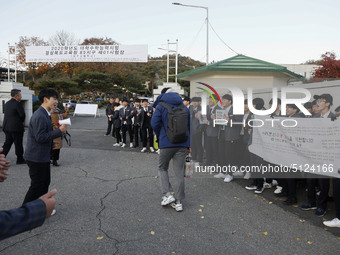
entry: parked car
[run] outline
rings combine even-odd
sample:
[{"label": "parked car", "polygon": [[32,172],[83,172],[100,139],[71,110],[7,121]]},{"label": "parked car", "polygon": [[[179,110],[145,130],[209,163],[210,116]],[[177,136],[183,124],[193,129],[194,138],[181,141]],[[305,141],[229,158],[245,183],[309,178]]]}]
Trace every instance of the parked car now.
[{"label": "parked car", "polygon": [[63,101],[63,105],[64,107],[68,107],[71,111],[72,108],[74,110],[76,106],[77,102],[75,101],[77,100],[67,99]]},{"label": "parked car", "polygon": [[89,101],[80,101],[79,104],[91,104],[93,102]]}]

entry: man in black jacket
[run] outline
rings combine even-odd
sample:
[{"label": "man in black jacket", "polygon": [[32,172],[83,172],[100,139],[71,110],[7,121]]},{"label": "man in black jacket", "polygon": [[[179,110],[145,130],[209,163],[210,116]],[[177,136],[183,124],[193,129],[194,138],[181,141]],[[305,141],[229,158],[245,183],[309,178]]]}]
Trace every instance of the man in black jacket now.
[{"label": "man in black jacket", "polygon": [[134,141],[134,148],[140,147],[139,146],[139,142],[140,136],[139,138],[139,133],[141,133],[140,127],[141,123],[140,124],[141,118],[141,113],[143,108],[140,104],[141,100],[137,98],[134,102],[134,107],[132,113],[133,119],[133,123]]},{"label": "man in black jacket", "polygon": [[202,129],[199,118],[199,112],[201,112],[201,107],[199,103],[202,99],[199,97],[193,97],[191,101],[192,103],[189,108],[190,112],[191,120],[190,126],[191,128],[190,133],[191,131],[191,140],[190,142],[191,146],[191,150],[192,160],[201,163],[203,162],[203,155],[202,134]]},{"label": "man in black jacket", "polygon": [[133,145],[133,139],[132,126],[132,122],[131,118],[132,118],[131,112],[132,110],[128,105],[128,100],[125,98],[124,98],[122,103],[123,107],[119,110],[119,117],[121,121],[121,127],[123,139],[123,143],[121,147],[126,147],[126,132],[130,133],[129,134],[130,140],[130,146],[132,149]]},{"label": "man in black jacket", "polygon": [[24,164],[25,162],[23,155],[24,152],[23,147],[23,143],[24,125],[23,123],[25,119],[25,112],[23,107],[20,101],[22,97],[21,95],[21,91],[17,89],[11,89],[11,95],[12,99],[7,102],[4,107],[4,113],[3,130],[6,136],[5,142],[3,146],[3,150],[2,154],[7,155],[13,143],[15,144],[15,151],[17,158],[17,164]]},{"label": "man in black jacket", "polygon": [[153,113],[153,108],[150,106],[148,106],[148,100],[143,98],[142,103],[142,107],[140,115],[140,120],[142,135],[143,147],[141,151],[142,152],[146,152],[147,148],[147,143],[149,139],[150,151],[154,152],[153,144],[154,138],[153,131],[151,125],[151,120]]},{"label": "man in black jacket", "polygon": [[108,124],[107,131],[105,135],[105,136],[109,136],[111,132],[112,126],[114,127],[113,128],[112,133],[112,137],[115,137],[115,130],[114,126],[113,126],[113,121],[109,116],[110,116],[114,113],[112,109],[113,109],[114,99],[115,98],[110,98],[110,102],[106,108],[106,115],[108,119]]}]

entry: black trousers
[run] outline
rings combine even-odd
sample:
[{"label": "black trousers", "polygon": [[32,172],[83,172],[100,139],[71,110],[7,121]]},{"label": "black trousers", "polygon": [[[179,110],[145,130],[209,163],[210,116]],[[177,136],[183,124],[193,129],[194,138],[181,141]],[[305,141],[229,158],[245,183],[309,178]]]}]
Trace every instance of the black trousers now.
[{"label": "black trousers", "polygon": [[138,125],[134,125],[133,131],[134,133],[134,145],[135,147],[139,147],[139,138],[140,126]]},{"label": "black trousers", "polygon": [[226,159],[226,161],[227,165],[234,166],[238,165],[237,154],[238,156],[239,146],[239,140],[236,140],[232,141],[224,141],[225,143],[225,152],[224,156]]},{"label": "black trousers", "polygon": [[222,167],[227,165],[226,163],[225,152],[225,148],[226,144],[224,138],[224,133],[223,131],[220,135],[220,136],[217,141],[218,160],[218,164]]},{"label": "black trousers", "polygon": [[191,143],[191,152],[192,160],[199,161],[197,162],[202,162],[203,160],[203,154],[202,137],[202,132],[198,132],[200,133],[194,133],[192,134]]},{"label": "black trousers", "polygon": [[209,165],[214,165],[218,163],[218,154],[217,141],[217,137],[215,136],[206,136],[205,146],[206,156],[206,165],[211,166]]},{"label": "black trousers", "polygon": [[238,149],[236,157],[237,161],[237,165],[240,167],[243,166],[250,166],[250,153],[248,149],[248,144],[244,143],[242,139],[241,138],[238,145]]},{"label": "black trousers", "polygon": [[[325,178],[322,178],[318,179],[307,179],[307,189],[308,189],[307,193],[308,203],[317,205],[317,207],[322,209],[325,210],[327,209],[328,191],[329,192],[330,183],[329,179]],[[316,203],[316,192],[315,188],[316,188],[319,183],[320,194],[318,199],[318,203]]]},{"label": "black trousers", "polygon": [[336,214],[336,216],[339,220],[340,218],[340,178],[333,178],[333,196],[335,204]]},{"label": "black trousers", "polygon": [[120,128],[115,128],[115,132],[116,138],[117,143],[120,143],[122,141],[120,133]]},{"label": "black trousers", "polygon": [[147,147],[147,143],[149,139],[150,147],[153,147],[153,143],[154,139],[152,127],[149,125],[144,125],[141,127],[142,135],[143,147]]},{"label": "black trousers", "polygon": [[[263,158],[260,157],[253,153],[249,152],[250,158],[250,164],[251,166],[255,166],[260,167],[263,163]],[[263,185],[264,181],[262,173],[257,173],[253,174],[253,173],[251,174],[255,176],[258,178],[253,178],[253,185],[257,186],[257,188],[263,188]]]},{"label": "black trousers", "polygon": [[51,158],[54,162],[54,160],[59,160],[60,150],[61,149],[53,149],[51,154]]},{"label": "black trousers", "polygon": [[123,143],[126,144],[126,132],[128,132],[129,133],[130,143],[133,143],[133,138],[132,129],[131,125],[122,125],[122,126],[121,130],[122,128]]},{"label": "black trousers", "polygon": [[111,134],[111,130],[112,130],[112,135],[113,137],[115,133],[115,129],[113,125],[114,125],[114,123],[112,120],[111,122],[109,118],[108,121],[108,125],[106,135],[107,135]]},{"label": "black trousers", "polygon": [[296,188],[296,179],[294,178],[288,178],[287,180],[286,178],[287,187],[287,191],[288,199],[297,201]]},{"label": "black trousers", "polygon": [[22,160],[24,151],[23,148],[23,137],[24,133],[22,132],[10,132],[4,131],[4,132],[6,136],[5,141],[3,146],[3,150],[2,155],[3,153],[6,157],[10,150],[13,143],[14,143],[15,147],[15,153],[17,157],[18,160]]},{"label": "black trousers", "polygon": [[34,162],[30,161],[26,161],[29,168],[29,173],[31,180],[31,184],[23,202],[23,204],[34,200],[39,198],[41,196],[48,192],[48,190],[50,183],[50,162],[46,163]]}]

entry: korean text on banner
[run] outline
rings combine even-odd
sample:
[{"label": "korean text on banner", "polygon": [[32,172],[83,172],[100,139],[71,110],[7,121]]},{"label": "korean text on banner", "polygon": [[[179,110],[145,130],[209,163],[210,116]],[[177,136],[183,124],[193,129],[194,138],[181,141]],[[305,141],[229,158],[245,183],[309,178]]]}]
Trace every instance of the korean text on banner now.
[{"label": "korean text on banner", "polygon": [[[297,126],[293,127],[287,127],[279,124],[288,119],[282,117],[274,118],[281,121],[275,121],[274,125],[262,116],[255,116],[254,118],[259,123],[261,119],[265,125],[253,128],[252,143],[249,147],[249,151],[261,157],[265,160],[271,163],[299,169],[300,171],[340,178],[340,120],[331,121],[331,119],[315,118],[296,118]],[[310,169],[312,165],[315,169]]]},{"label": "korean text on banner", "polygon": [[147,62],[148,54],[148,45],[78,45],[76,46],[30,46],[26,47],[26,62]]}]

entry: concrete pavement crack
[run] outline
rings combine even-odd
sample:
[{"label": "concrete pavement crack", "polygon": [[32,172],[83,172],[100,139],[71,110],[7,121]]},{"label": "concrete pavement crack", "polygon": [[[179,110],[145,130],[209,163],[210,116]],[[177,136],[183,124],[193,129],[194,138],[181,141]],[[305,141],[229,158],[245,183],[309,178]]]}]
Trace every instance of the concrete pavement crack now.
[{"label": "concrete pavement crack", "polygon": [[107,193],[101,198],[100,199],[100,205],[101,209],[96,216],[99,222],[99,231],[101,231],[105,236],[111,240],[115,241],[115,245],[116,251],[112,254],[115,254],[120,251],[119,250],[118,245],[121,243],[132,241],[139,241],[137,240],[130,240],[120,241],[117,239],[109,235],[106,231],[102,229],[102,220],[100,217],[101,214],[106,208],[104,201],[109,195],[119,190],[119,185],[124,182],[133,180],[138,179],[154,177],[155,176],[142,176],[140,177],[135,177],[119,180],[115,180],[119,182],[116,185],[115,190],[113,190]]}]

